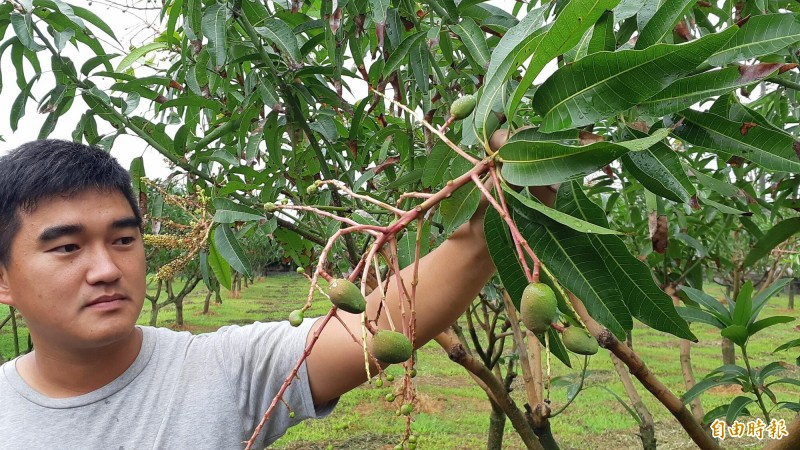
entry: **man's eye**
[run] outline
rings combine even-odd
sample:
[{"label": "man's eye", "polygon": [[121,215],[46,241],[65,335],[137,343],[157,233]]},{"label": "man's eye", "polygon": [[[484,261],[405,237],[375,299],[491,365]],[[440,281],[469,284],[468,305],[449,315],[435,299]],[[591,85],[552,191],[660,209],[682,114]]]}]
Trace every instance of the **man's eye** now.
[{"label": "man's eye", "polygon": [[116,240],[118,241],[114,242],[123,245],[128,245],[132,244],[135,240],[135,238],[133,237],[123,237]]},{"label": "man's eye", "polygon": [[74,244],[68,244],[56,247],[49,251],[56,253],[71,253],[76,251],[79,249],[78,245]]}]

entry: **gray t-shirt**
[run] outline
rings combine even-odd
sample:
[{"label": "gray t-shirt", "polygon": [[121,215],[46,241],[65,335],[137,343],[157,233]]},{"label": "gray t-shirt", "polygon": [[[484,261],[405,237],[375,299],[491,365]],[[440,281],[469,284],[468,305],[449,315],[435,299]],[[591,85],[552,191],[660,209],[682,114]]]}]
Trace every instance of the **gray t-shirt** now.
[{"label": "gray t-shirt", "polygon": [[[28,386],[16,371],[14,360],[0,366],[0,449],[105,449],[124,450],[159,449],[242,449],[283,383],[303,352],[307,335],[314,320],[308,318],[300,327],[294,328],[283,322],[224,327],[217,332],[197,335],[160,328],[142,327],[143,335],[142,349],[132,366],[118,378],[100,389],[77,397],[57,399],[45,397]],[[296,414],[291,420],[286,405],[279,404],[260,434],[257,448],[262,448],[282,436],[287,428],[305,419],[325,416],[331,412],[335,402],[315,410],[304,363],[298,377],[288,389],[284,398]]]}]

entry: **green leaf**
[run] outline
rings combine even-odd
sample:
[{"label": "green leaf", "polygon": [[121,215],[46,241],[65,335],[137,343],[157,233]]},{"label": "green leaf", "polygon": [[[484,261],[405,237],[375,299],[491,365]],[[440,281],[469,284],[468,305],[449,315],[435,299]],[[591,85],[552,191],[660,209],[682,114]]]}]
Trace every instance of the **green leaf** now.
[{"label": "green leaf", "polygon": [[767,301],[774,295],[782,291],[785,286],[793,281],[791,278],[783,278],[776,281],[756,295],[752,301],[752,315],[749,324],[753,323],[762,309],[766,306]]},{"label": "green leaf", "polygon": [[732,324],[732,321],[730,313],[726,307],[719,302],[716,298],[712,297],[704,292],[687,286],[682,286],[681,291],[685,293],[689,299],[697,303],[702,306],[711,313],[718,319],[726,325]]},{"label": "green leaf", "polygon": [[533,108],[543,116],[542,130],[546,132],[562,130],[592,124],[599,120],[624,111],[648,99],[682,76],[686,75],[726,42],[737,28],[733,27],[719,33],[709,35],[691,42],[679,45],[659,44],[643,50],[624,50],[611,53],[602,52],[591,55],[559,69],[538,88],[533,99]]},{"label": "green leaf", "polygon": [[614,24],[615,26],[614,16],[612,11],[605,11],[595,25],[591,34],[591,38],[588,43],[587,54],[591,54],[603,51],[614,51],[616,46],[616,41],[614,31]]},{"label": "green leaf", "polygon": [[432,149],[423,170],[422,182],[424,187],[433,187],[442,182],[451,162],[456,155],[445,143],[438,143]]},{"label": "green leaf", "polygon": [[202,33],[209,41],[209,51],[214,58],[214,67],[220,67],[224,66],[227,58],[227,22],[228,16],[227,5],[213,3],[208,6],[203,14],[202,21]]},{"label": "green leaf", "polygon": [[777,353],[775,352],[783,351],[797,347],[800,347],[800,338],[798,338],[785,343],[777,347],[772,353]]},{"label": "green leaf", "polygon": [[146,176],[145,169],[142,157],[136,157],[131,162],[129,171],[133,187],[134,197],[138,199],[140,192],[146,192],[146,185],[142,179]]},{"label": "green leaf", "polygon": [[474,214],[478,207],[482,195],[475,183],[468,183],[458,189],[448,198],[442,201],[440,205],[440,212],[442,216],[442,223],[445,229],[445,234],[449,235],[457,228],[468,220]]},{"label": "green leaf", "polygon": [[764,329],[771,326],[779,324],[792,322],[796,318],[789,316],[772,316],[767,318],[759,320],[753,323],[747,327],[748,333],[751,336]]},{"label": "green leaf", "polygon": [[749,335],[746,327],[738,324],[728,326],[721,331],[721,335],[729,339],[733,342],[741,347],[744,347],[749,337]]},{"label": "green leaf", "polygon": [[257,210],[248,206],[233,202],[234,201],[222,197],[218,197],[213,199],[212,203],[216,210],[214,217],[214,222],[230,224],[236,222],[242,222],[266,220],[266,216]]},{"label": "green leaf", "polygon": [[24,116],[28,98],[31,97],[30,91],[35,83],[42,74],[36,73],[20,92],[13,103],[12,103],[10,115],[10,126],[12,131],[16,131],[18,126],[19,120]]},{"label": "green leaf", "polygon": [[37,52],[45,49],[45,47],[35,41],[33,35],[33,27],[30,14],[23,15],[15,12],[11,14],[10,19],[12,27],[20,43],[26,48],[34,52]]},{"label": "green leaf", "polygon": [[582,233],[609,234],[621,234],[620,232],[613,230],[579,219],[547,206],[536,200],[528,198],[516,192],[504,183],[502,187],[504,191],[526,206],[542,214],[559,223]]},{"label": "green leaf", "polygon": [[700,101],[745,87],[770,77],[775,74],[782,64],[775,63],[733,67],[701,73],[696,75],[680,78],[653,96],[638,105],[638,109],[641,114],[657,117],[683,110]]},{"label": "green leaf", "polygon": [[644,138],[614,143],[608,142],[599,142],[583,146],[571,146],[552,142],[532,141],[516,139],[505,144],[500,150],[500,158],[503,163],[502,175],[509,183],[522,186],[543,185],[555,184],[590,174],[630,151],[640,151],[646,149],[665,138],[671,130],[663,128]]},{"label": "green leaf", "polygon": [[[169,13],[167,17],[167,24],[165,34],[167,42],[172,45],[179,44],[179,42],[175,35],[175,29],[178,19],[181,15],[184,0],[175,0],[168,6],[169,10]],[[243,3],[252,3],[247,1]]]},{"label": "green leaf", "polygon": [[788,46],[800,41],[800,22],[795,14],[768,14],[752,16],[748,21],[729,41],[708,59],[708,63],[715,66],[722,66],[735,61],[742,61],[776,52]]},{"label": "green leaf", "polygon": [[765,233],[763,237],[757,241],[745,258],[743,262],[743,267],[750,267],[760,259],[769,254],[775,248],[799,232],[800,232],[800,217],[793,217],[785,220],[778,223]]},{"label": "green leaf", "polygon": [[[687,340],[697,341],[686,323],[677,312],[671,298],[660,289],[654,282],[650,268],[629,252],[624,242],[617,235],[587,235],[598,254],[603,255],[602,261],[621,294],[622,298],[633,317],[654,329],[666,332]],[[559,209],[574,216],[602,226],[607,226],[606,215],[602,208],[595,204],[585,195],[576,181],[560,187],[556,204]]]},{"label": "green leaf", "polygon": [[387,16],[387,12],[390,2],[389,0],[370,0],[373,21],[377,23],[385,23]]},{"label": "green leaf", "polygon": [[730,197],[742,195],[742,191],[736,186],[727,181],[721,180],[705,174],[690,166],[688,169],[691,175],[695,177],[698,183],[702,184],[703,186],[711,189],[721,195]]},{"label": "green leaf", "polygon": [[733,311],[731,315],[733,324],[738,325],[747,326],[748,323],[751,316],[752,308],[752,294],[754,290],[752,281],[748,280],[741,287],[735,300]]},{"label": "green leaf", "polygon": [[395,70],[399,69],[402,64],[405,60],[411,48],[419,42],[427,34],[423,31],[420,31],[404,38],[400,45],[392,53],[386,63],[383,70],[383,77],[388,78]]},{"label": "green leaf", "polygon": [[607,256],[601,253],[593,246],[589,236],[552,222],[541,214],[529,209],[521,207],[513,198],[508,198],[509,203],[513,208],[513,218],[523,236],[537,256],[565,288],[572,292],[583,301],[592,317],[610,330],[620,339],[625,339],[627,332],[633,325],[631,316],[612,275],[608,271],[603,261]]},{"label": "green leaf", "polygon": [[741,414],[745,410],[746,406],[755,401],[748,397],[742,396],[738,396],[732,401],[728,407],[726,415],[726,423],[733,423]]},{"label": "green leaf", "polygon": [[737,380],[726,377],[714,377],[710,378],[707,378],[699,382],[685,393],[681,398],[683,404],[687,404],[702,393],[712,388],[719,386],[726,385],[739,384]]},{"label": "green leaf", "polygon": [[453,25],[449,28],[460,38],[462,44],[466,47],[467,53],[477,66],[476,71],[481,74],[488,66],[491,55],[483,32],[477,24],[472,19],[466,18],[459,24]]},{"label": "green leaf", "polygon": [[230,291],[232,287],[232,276],[231,267],[227,261],[222,256],[216,247],[213,237],[210,240],[208,251],[208,263],[221,285]]},{"label": "green leaf", "polygon": [[[630,152],[622,156],[621,160],[625,168],[650,191],[665,198],[678,202],[687,203],[696,192],[694,186],[689,179],[679,158],[671,148],[662,142],[657,142],[651,148],[638,152]],[[637,138],[644,134],[636,133]]]},{"label": "green leaf", "polygon": [[552,25],[542,33],[542,37],[530,50],[533,56],[510,100],[506,108],[506,117],[513,117],[519,103],[535,79],[546,65],[552,60],[577,44],[585,32],[594,25],[603,14],[617,5],[620,0],[571,0],[558,15]]},{"label": "green leaf", "polygon": [[531,54],[529,47],[533,46],[541,40],[541,29],[545,24],[545,20],[549,12],[549,7],[543,6],[532,10],[515,26],[510,29],[493,49],[491,59],[486,73],[485,82],[480,91],[480,95],[473,115],[474,119],[473,124],[476,134],[481,142],[488,142],[488,135],[492,130],[486,128],[492,113],[501,97],[508,78]]},{"label": "green leaf", "polygon": [[634,48],[638,50],[643,49],[658,43],[669,33],[671,33],[679,18],[682,17],[686,9],[694,5],[697,2],[693,0],[665,0],[660,6],[653,16],[641,30]]},{"label": "green leaf", "polygon": [[713,152],[739,156],[769,170],[795,173],[800,171],[800,160],[795,150],[795,146],[800,146],[791,135],[761,126],[751,126],[744,123],[731,121],[723,117],[710,113],[705,113],[687,109],[677,115],[685,119],[682,125],[675,129],[674,134],[681,139],[694,146],[701,147]]},{"label": "green leaf", "polygon": [[123,72],[132,66],[137,61],[146,55],[151,52],[168,48],[168,44],[164,42],[154,42],[137,48],[131,51],[121,60],[116,69],[117,72]]},{"label": "green leaf", "polygon": [[706,311],[691,307],[677,307],[676,309],[681,317],[688,322],[693,323],[704,323],[719,329],[723,329],[726,325],[714,315]]},{"label": "green leaf", "polygon": [[230,227],[225,224],[219,224],[216,228],[214,235],[214,244],[220,255],[229,263],[232,268],[249,278],[252,277],[252,267],[249,260],[242,249]]},{"label": "green leaf", "polygon": [[280,20],[274,19],[269,19],[264,22],[264,26],[256,28],[257,32],[264,37],[277,45],[282,52],[289,60],[291,64],[296,65],[300,63],[303,59],[297,41],[296,37],[287,24]]}]

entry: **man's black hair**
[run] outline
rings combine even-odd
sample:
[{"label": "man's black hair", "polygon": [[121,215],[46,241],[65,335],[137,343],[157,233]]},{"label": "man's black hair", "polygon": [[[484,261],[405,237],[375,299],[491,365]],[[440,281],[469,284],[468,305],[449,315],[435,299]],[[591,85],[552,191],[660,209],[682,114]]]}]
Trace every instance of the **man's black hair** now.
[{"label": "man's black hair", "polygon": [[62,140],[39,140],[24,144],[0,158],[0,265],[5,266],[9,263],[11,244],[20,226],[20,218],[17,212],[33,212],[41,201],[57,196],[73,196],[89,190],[119,191],[125,197],[141,227],[142,221],[141,214],[134,196],[129,173],[107,152],[99,148]]}]

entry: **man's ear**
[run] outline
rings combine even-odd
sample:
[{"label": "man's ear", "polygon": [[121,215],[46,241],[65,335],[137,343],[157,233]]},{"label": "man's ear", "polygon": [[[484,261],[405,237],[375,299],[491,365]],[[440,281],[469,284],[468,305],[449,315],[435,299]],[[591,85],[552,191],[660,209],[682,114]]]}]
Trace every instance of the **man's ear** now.
[{"label": "man's ear", "polygon": [[0,264],[0,304],[5,304],[13,307],[15,304],[12,298],[11,293],[11,289],[9,281],[9,274],[7,268],[3,265]]}]

